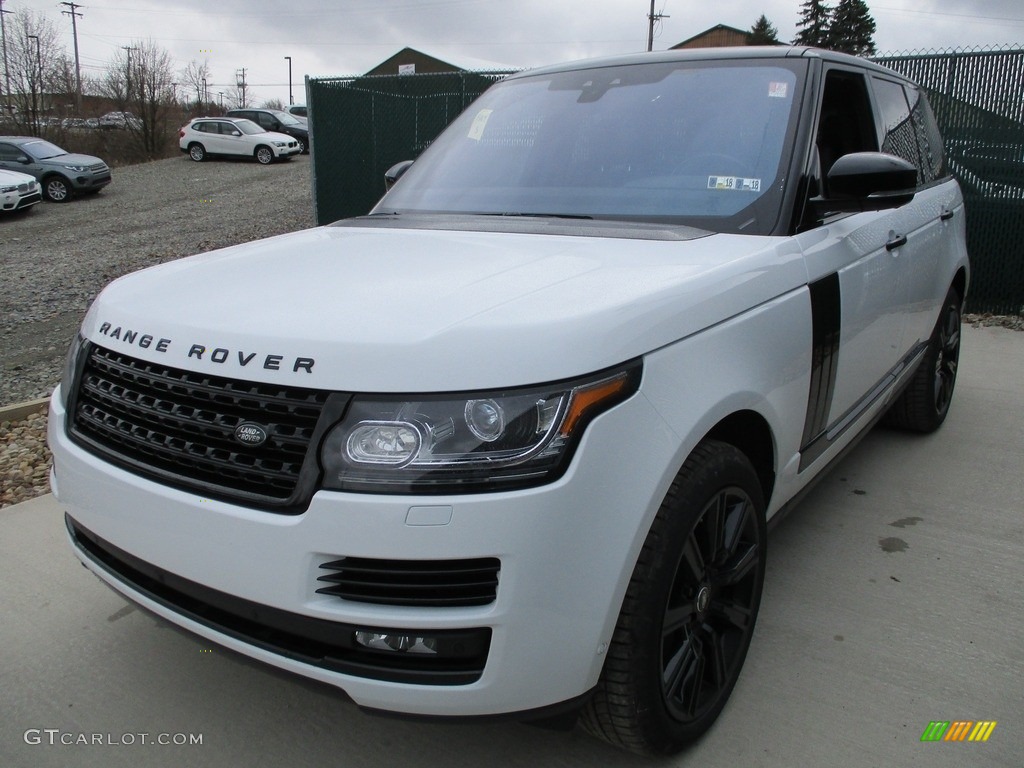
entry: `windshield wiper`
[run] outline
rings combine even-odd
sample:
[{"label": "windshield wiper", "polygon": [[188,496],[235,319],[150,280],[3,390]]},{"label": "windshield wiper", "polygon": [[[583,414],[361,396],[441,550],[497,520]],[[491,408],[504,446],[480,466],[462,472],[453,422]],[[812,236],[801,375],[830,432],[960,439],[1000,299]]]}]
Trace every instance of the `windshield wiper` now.
[{"label": "windshield wiper", "polygon": [[512,217],[527,217],[548,218],[569,219],[592,220],[594,217],[590,215],[578,214],[565,214],[547,213],[525,212],[505,212],[501,213],[485,213],[480,215]]}]

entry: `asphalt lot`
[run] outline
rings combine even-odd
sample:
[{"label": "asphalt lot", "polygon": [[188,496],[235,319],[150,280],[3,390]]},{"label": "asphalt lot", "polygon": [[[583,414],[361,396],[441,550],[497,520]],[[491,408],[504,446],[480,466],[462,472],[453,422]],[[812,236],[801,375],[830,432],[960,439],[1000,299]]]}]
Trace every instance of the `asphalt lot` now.
[{"label": "asphalt lot", "polygon": [[[515,724],[446,725],[369,717],[330,689],[259,666],[166,625],[130,605],[78,565],[64,538],[61,510],[50,495],[0,511],[0,765],[4,768],[182,766],[488,766],[869,766],[1019,767],[1024,730],[1024,334],[996,328],[965,329],[957,395],[944,429],[925,438],[876,429],[771,535],[766,589],[755,637],[742,677],[722,717],[702,741],[678,757],[654,762],[618,752],[576,731],[566,734]],[[987,743],[922,742],[920,737],[931,721],[997,721]],[[144,745],[144,740],[201,737],[202,744]]]}]

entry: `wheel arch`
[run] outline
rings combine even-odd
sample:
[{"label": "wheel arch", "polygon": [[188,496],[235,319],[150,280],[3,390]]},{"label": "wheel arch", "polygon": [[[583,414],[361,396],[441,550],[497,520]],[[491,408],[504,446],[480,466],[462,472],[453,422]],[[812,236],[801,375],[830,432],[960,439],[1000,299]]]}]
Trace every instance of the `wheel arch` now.
[{"label": "wheel arch", "polygon": [[752,465],[758,477],[762,490],[766,509],[768,508],[775,485],[776,473],[776,453],[774,437],[769,423],[761,414],[751,410],[742,410],[733,413],[720,420],[700,441],[715,440],[732,445],[745,455]]},{"label": "wheel arch", "polygon": [[959,295],[962,305],[965,299],[968,285],[968,279],[966,267],[961,266],[954,276],[951,286],[957,293]]}]

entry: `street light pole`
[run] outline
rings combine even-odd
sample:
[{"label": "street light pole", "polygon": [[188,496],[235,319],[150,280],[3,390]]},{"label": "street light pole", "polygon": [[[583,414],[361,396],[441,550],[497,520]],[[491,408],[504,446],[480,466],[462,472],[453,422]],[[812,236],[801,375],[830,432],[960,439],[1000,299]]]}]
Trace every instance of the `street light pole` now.
[{"label": "street light pole", "polygon": [[288,78],[289,84],[289,105],[293,105],[294,103],[292,87],[292,56],[286,56],[284,57],[288,62],[288,66],[289,74]]}]

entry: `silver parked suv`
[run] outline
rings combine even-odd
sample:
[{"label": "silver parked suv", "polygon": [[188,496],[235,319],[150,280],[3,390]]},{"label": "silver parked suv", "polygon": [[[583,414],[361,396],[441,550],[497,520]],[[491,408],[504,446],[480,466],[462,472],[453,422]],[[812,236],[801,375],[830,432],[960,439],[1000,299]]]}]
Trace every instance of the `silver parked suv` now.
[{"label": "silver parked suv", "polygon": [[94,156],[71,153],[49,142],[37,137],[13,136],[0,136],[0,168],[32,175],[42,184],[44,198],[52,202],[65,202],[74,195],[97,192],[112,181],[111,170],[103,160]]}]

